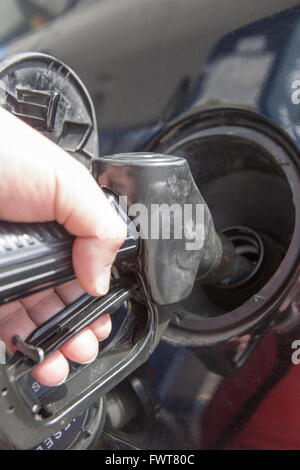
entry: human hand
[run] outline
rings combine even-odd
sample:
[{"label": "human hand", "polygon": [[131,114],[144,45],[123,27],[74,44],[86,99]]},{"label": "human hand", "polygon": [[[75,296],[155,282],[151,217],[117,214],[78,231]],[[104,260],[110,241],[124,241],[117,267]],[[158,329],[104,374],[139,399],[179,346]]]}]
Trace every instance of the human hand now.
[{"label": "human hand", "polygon": [[[12,302],[0,308],[0,336],[11,354],[15,350],[11,340],[16,333],[24,340],[39,325],[55,314],[78,297],[85,291],[95,296],[103,295],[108,291],[112,265],[118,250],[126,237],[127,229],[125,223],[120,219],[91,175],[85,167],[48,139],[5,110],[0,107],[0,127],[2,131],[0,142],[0,220],[16,222],[43,222],[56,220],[75,236],[72,255],[73,265],[77,280],[44,292],[38,293],[19,301]],[[110,318],[107,314],[76,336],[34,369],[33,376],[43,385],[57,385],[65,380],[69,372],[68,359],[80,363],[91,362],[98,354],[98,341],[104,339],[109,335],[111,328]]]}]

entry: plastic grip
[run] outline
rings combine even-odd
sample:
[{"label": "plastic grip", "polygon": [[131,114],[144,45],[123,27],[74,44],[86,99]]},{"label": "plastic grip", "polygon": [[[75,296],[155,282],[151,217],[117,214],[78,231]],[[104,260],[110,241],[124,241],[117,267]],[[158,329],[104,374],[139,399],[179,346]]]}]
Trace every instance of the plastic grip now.
[{"label": "plastic grip", "polygon": [[[72,262],[72,248],[74,237],[67,232],[64,227],[55,222],[26,224],[0,221],[0,305],[54,286],[75,278]],[[138,242],[129,231],[127,238],[118,253],[114,264],[117,265],[137,254]]]},{"label": "plastic grip", "polygon": [[0,224],[0,304],[6,303],[10,301],[37,291],[66,281],[75,277],[72,264],[72,246],[74,239],[62,226],[55,222],[32,224],[12,223],[1,221]]}]

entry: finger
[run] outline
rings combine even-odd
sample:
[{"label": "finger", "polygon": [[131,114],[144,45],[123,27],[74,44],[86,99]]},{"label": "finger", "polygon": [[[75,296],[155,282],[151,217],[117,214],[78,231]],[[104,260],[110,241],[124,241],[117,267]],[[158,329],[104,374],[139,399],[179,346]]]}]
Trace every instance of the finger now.
[{"label": "finger", "polygon": [[[87,328],[81,332],[65,344],[60,350],[67,358],[75,362],[82,363],[88,363],[95,359],[98,353],[98,339],[90,328]],[[41,295],[36,294],[35,298],[23,300],[27,307],[27,312],[32,321],[39,326],[64,308],[65,304],[55,291],[52,289]],[[68,286],[61,286],[60,290],[66,298],[71,296],[69,295],[74,295],[76,291],[76,283]],[[109,330],[109,321],[104,320],[102,331],[103,335],[106,335]],[[46,368],[45,376],[48,373],[52,374],[51,370],[47,372],[48,366],[46,361],[42,366]],[[105,339],[105,336],[101,336],[100,339]],[[70,291],[73,287],[73,293]],[[106,321],[108,325],[105,325]]]},{"label": "finger", "polygon": [[[22,302],[17,301],[1,307],[0,312],[0,335],[6,345],[7,350],[12,354],[17,350],[12,343],[12,337],[17,334],[24,340],[28,337],[28,336],[37,326],[29,316]],[[41,365],[34,369],[32,374],[42,385],[56,385],[66,379],[69,369],[68,363],[60,351],[58,351],[45,360]],[[31,303],[35,304],[42,301],[42,297],[48,296],[48,293],[43,292],[26,299],[27,304]]]},{"label": "finger", "polygon": [[[0,333],[8,348],[11,353],[15,352],[15,348],[11,342],[11,338],[17,333],[23,340],[39,325],[43,323],[64,307],[64,303],[52,288],[48,291],[39,293],[22,300],[22,302],[14,302],[5,306],[0,309]],[[90,362],[95,359],[98,353],[98,339],[91,329],[87,328],[64,346],[62,350],[66,357],[75,362],[84,363]],[[65,380],[68,374],[69,368],[67,360],[60,351],[56,351],[39,366],[34,371],[32,375],[41,383],[45,385],[57,385]],[[110,320],[104,320],[101,339],[103,339],[105,334],[110,330],[105,327],[105,322],[110,323]],[[71,287],[76,290],[76,284],[73,283]]]},{"label": "finger", "polygon": [[73,245],[73,266],[78,280],[84,289],[94,296],[104,295],[108,292],[111,275],[111,266],[115,258],[116,250],[120,245],[112,241],[108,241],[104,244],[102,240],[87,238],[77,238]]},{"label": "finger", "polygon": [[26,308],[27,313],[35,325],[39,326],[48,320],[63,309],[65,308],[65,304],[53,289],[42,293],[36,294],[35,298],[31,298],[23,299],[22,303]]},{"label": "finger", "polygon": [[110,334],[112,329],[112,324],[110,316],[108,314],[101,317],[93,323],[90,327],[93,332],[98,340],[101,341],[109,337]]},{"label": "finger", "polygon": [[[56,287],[55,290],[58,294],[65,304],[69,304],[75,300],[84,293],[84,291],[78,282],[75,280],[67,283],[61,286]],[[101,341],[105,339],[110,335],[112,326],[110,316],[108,313],[97,320],[89,327],[93,332],[98,340]]]},{"label": "finger", "polygon": [[99,349],[99,344],[97,339],[91,328],[87,328],[78,334],[67,343],[61,347],[61,350],[66,357],[74,362],[81,363],[88,363],[94,360],[97,356]]},{"label": "finger", "polygon": [[[127,227],[112,207],[92,176],[84,166],[48,139],[2,108],[0,108],[0,124],[5,130],[0,142],[0,190],[1,198],[0,217],[4,220],[23,222],[49,221],[56,220],[75,236],[87,238],[79,241],[73,253],[73,260],[75,267],[75,272],[86,291],[94,295],[98,292],[97,287],[99,283],[99,271],[106,266],[102,259],[103,252],[107,253],[109,264],[113,261],[116,251],[123,241],[127,232]],[[93,265],[90,270],[86,265],[90,260],[89,254],[85,257],[81,245],[88,247],[91,243],[91,248],[88,252],[94,251]],[[100,245],[99,239],[101,239],[102,250],[98,251],[96,247]],[[89,282],[85,282],[85,274],[88,275]],[[96,269],[97,262],[100,268]],[[17,134],[19,139],[14,139]]]},{"label": "finger", "polygon": [[[5,306],[0,309],[0,332],[1,338],[5,341],[8,351],[12,354],[16,349],[12,344],[11,339],[17,333],[24,341],[31,332],[38,326],[62,308],[63,303],[52,289],[48,291],[42,292],[22,300],[22,302],[13,302]],[[40,365],[35,368],[32,374],[41,384],[49,386],[57,385],[65,380],[69,371],[69,367],[68,362],[60,351],[56,351]],[[32,317],[30,317],[28,313],[30,310]]]},{"label": "finger", "polygon": [[30,333],[34,330],[36,326],[34,322],[29,318],[25,309],[23,305],[18,302],[14,302],[8,305],[0,308],[0,335],[1,339],[5,342],[6,347],[9,353],[13,354],[16,350],[15,346],[12,343],[12,339],[14,335],[19,335],[24,341]]},{"label": "finger", "polygon": [[32,373],[33,377],[40,383],[47,386],[56,386],[64,382],[68,376],[69,370],[69,365],[67,360],[64,356],[60,351],[56,351],[50,356],[40,365],[35,368]]},{"label": "finger", "polygon": [[85,293],[84,289],[82,287],[77,280],[73,280],[68,282],[54,288],[55,291],[66,305],[69,305]]},{"label": "finger", "polygon": [[21,299],[20,300],[19,302],[25,307],[25,309],[30,308],[37,304],[50,294],[54,292],[54,289],[52,288],[45,290]]},{"label": "finger", "polygon": [[[0,126],[5,129],[0,142],[1,198],[0,217],[5,220],[31,222],[57,220],[67,228],[73,235],[92,237],[97,237],[97,227],[103,225],[103,232],[107,237],[118,238],[118,230],[111,231],[119,226],[122,233],[124,224],[110,204],[95,180],[83,165],[47,138],[4,109],[0,107]],[[111,218],[110,222],[103,220],[102,213]],[[18,139],[14,138],[18,134]]]}]

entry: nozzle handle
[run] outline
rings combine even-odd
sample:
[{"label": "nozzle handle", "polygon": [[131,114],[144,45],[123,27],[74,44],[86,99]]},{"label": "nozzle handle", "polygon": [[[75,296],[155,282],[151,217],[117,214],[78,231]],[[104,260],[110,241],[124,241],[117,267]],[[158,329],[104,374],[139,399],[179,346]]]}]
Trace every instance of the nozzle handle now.
[{"label": "nozzle handle", "polygon": [[[0,305],[74,279],[75,275],[72,263],[72,248],[75,237],[66,231],[64,227],[56,222],[38,223],[25,224],[0,221]],[[134,226],[124,210],[120,214],[126,222],[128,227],[127,238],[117,254],[114,265],[119,266],[124,261],[136,256],[139,244],[137,232],[134,232]],[[109,194],[108,200],[116,206],[116,196]]]}]

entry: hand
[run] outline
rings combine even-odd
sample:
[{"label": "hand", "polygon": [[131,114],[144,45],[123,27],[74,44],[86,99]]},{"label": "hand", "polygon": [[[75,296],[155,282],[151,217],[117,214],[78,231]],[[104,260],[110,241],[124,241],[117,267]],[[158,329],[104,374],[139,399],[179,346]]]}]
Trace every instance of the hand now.
[{"label": "hand", "polygon": [[[93,178],[85,167],[48,139],[5,110],[0,107],[0,128],[2,129],[0,143],[0,220],[16,222],[43,222],[56,220],[76,237],[73,246],[73,265],[77,280],[19,301],[13,302],[0,308],[0,336],[4,341],[9,352],[13,353],[12,337],[17,334],[24,340],[39,325],[81,295],[85,291],[95,296],[103,295],[108,292],[112,265],[118,250],[126,237],[127,229],[125,224],[118,216]],[[98,341],[104,339],[109,335],[111,327],[110,318],[106,315],[77,335],[35,369],[32,374],[43,385],[57,385],[65,380],[69,371],[67,358],[75,362],[84,363],[92,361],[98,354]]]}]

